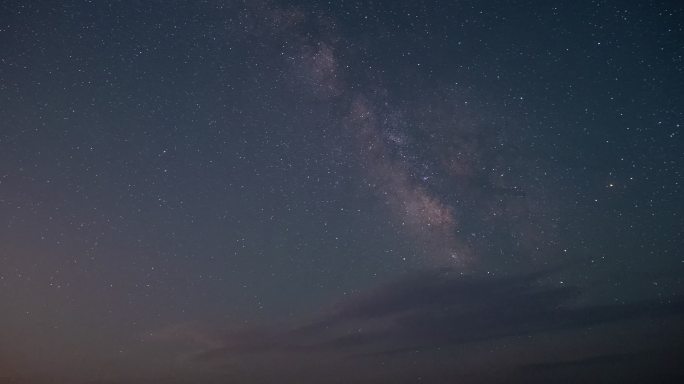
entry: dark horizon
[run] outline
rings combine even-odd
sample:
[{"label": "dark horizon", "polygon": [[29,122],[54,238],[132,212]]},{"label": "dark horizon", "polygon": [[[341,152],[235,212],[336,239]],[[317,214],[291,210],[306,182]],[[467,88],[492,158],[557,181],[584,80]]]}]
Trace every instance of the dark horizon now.
[{"label": "dark horizon", "polygon": [[684,383],[684,257],[681,126],[684,120],[684,3],[673,1],[325,1],[252,0],[59,2],[9,0],[0,9],[0,384],[373,383]]}]

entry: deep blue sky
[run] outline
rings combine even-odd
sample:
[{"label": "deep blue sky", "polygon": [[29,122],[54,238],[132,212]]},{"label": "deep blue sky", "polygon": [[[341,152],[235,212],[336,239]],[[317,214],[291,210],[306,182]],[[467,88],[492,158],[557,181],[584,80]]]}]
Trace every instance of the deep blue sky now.
[{"label": "deep blue sky", "polygon": [[0,4],[0,383],[350,383],[649,382],[682,380],[684,289],[682,184],[684,104],[684,7],[678,1],[224,1],[5,1]]}]

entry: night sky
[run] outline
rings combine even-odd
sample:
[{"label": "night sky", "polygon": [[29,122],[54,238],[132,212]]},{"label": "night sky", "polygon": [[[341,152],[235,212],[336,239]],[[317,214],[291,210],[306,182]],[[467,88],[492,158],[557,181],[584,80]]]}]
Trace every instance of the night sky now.
[{"label": "night sky", "polygon": [[0,2],[0,384],[348,383],[626,383],[684,382],[684,179],[684,3],[677,1],[238,1],[5,1]]}]

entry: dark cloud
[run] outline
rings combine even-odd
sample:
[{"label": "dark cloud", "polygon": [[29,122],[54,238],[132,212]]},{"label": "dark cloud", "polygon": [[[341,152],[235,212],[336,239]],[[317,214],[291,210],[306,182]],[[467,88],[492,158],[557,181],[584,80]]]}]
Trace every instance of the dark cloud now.
[{"label": "dark cloud", "polygon": [[684,313],[684,302],[679,298],[666,302],[644,301],[625,304],[581,305],[581,289],[563,284],[541,284],[548,272],[509,277],[481,276],[464,276],[451,270],[439,270],[414,275],[365,292],[338,304],[329,313],[301,326],[296,326],[284,331],[252,331],[229,337],[231,341],[220,348],[206,351],[199,356],[199,360],[210,360],[237,353],[261,351],[333,351],[347,355],[387,355],[421,350],[426,351],[460,346],[466,343],[481,342],[514,336],[538,334],[544,332],[560,332],[627,320],[660,318]]},{"label": "dark cloud", "polygon": [[583,358],[558,361],[550,361],[525,365],[519,369],[514,379],[518,382],[584,382],[619,383],[640,383],[647,382],[670,383],[680,383],[684,378],[684,370],[681,366],[681,357],[684,353],[684,345],[679,348],[673,348],[624,353],[601,354]]}]

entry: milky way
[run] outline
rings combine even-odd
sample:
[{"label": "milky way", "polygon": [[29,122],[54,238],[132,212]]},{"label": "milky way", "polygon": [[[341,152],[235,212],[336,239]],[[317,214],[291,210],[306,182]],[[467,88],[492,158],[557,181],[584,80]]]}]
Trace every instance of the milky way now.
[{"label": "milky way", "polygon": [[[422,169],[416,169],[415,163],[418,156],[406,145],[408,140],[407,125],[401,110],[388,105],[387,92],[378,83],[365,86],[373,92],[368,94],[348,84],[349,72],[359,69],[349,65],[342,67],[335,56],[344,54],[344,47],[338,48],[331,41],[341,41],[334,31],[334,24],[328,18],[322,22],[320,17],[309,18],[296,11],[268,10],[267,19],[276,19],[276,33],[288,36],[285,43],[291,48],[284,55],[291,66],[294,76],[309,86],[313,94],[329,103],[341,105],[343,123],[333,127],[345,131],[354,138],[355,149],[368,179],[368,185],[387,207],[388,213],[396,219],[407,235],[418,241],[420,247],[427,249],[431,265],[466,265],[474,258],[472,248],[463,238],[457,213],[452,205],[438,193],[430,190],[431,178],[449,177],[458,183],[479,171],[468,165],[475,162],[474,158],[482,156],[478,148],[460,143],[458,136],[451,145],[468,148],[466,153],[446,154],[445,164],[431,165],[418,159]],[[328,41],[308,41],[307,36],[298,34],[298,27],[307,23],[327,31]],[[453,132],[459,133],[464,129],[457,123],[446,127]],[[437,172],[436,167],[445,168],[449,171],[439,176]],[[286,27],[282,27],[282,15],[287,15]],[[292,47],[291,40],[299,41],[301,45]],[[429,155],[439,157],[444,155],[438,152]],[[456,109],[447,113],[459,113]],[[447,116],[452,121],[457,120]]]}]

